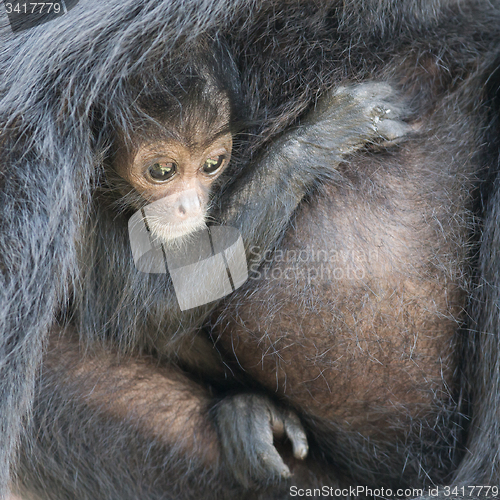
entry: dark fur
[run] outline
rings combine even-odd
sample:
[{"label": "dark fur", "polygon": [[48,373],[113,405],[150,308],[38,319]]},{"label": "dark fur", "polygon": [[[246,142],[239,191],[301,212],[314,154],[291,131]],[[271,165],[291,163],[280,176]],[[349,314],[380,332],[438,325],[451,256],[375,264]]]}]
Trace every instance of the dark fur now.
[{"label": "dark fur", "polygon": [[[448,398],[436,393],[436,412],[421,419],[411,416],[415,426],[393,423],[402,433],[368,438],[358,433],[345,433],[339,422],[323,417],[285,392],[278,395],[297,409],[307,423],[312,443],[312,461],[297,467],[296,482],[306,485],[343,483],[405,485],[429,484],[430,480],[461,485],[498,484],[499,412],[498,243],[497,119],[499,12],[496,7],[472,2],[459,8],[452,2],[338,2],[338,9],[315,2],[263,2],[251,7],[245,2],[178,2],[126,1],[112,5],[82,0],[66,17],[13,37],[4,26],[0,32],[1,210],[0,256],[1,392],[2,437],[0,463],[3,491],[7,486],[8,466],[23,419],[29,408],[43,343],[58,314],[65,325],[71,322],[89,347],[99,338],[123,350],[143,353],[191,367],[190,338],[210,316],[222,337],[221,355],[200,339],[202,352],[230,364],[232,348],[248,375],[222,374],[223,384],[218,382],[210,362],[195,369],[212,372],[214,384],[225,395],[227,387],[240,390],[239,378],[251,387],[273,391],[273,379],[259,374],[224,338],[252,342],[252,326],[232,332],[223,326],[239,326],[267,292],[266,285],[253,282],[215,315],[212,306],[181,315],[163,277],[140,276],[132,267],[124,221],[92,194],[109,147],[109,129],[129,130],[135,114],[130,107],[130,90],[169,72],[180,73],[206,36],[224,38],[240,72],[248,121],[253,124],[244,138],[234,184],[229,184],[219,210],[220,219],[239,225],[248,241],[262,250],[272,248],[293,221],[282,248],[293,248],[315,222],[325,223],[324,213],[340,208],[341,190],[361,186],[369,196],[380,193],[364,177],[376,161],[397,179],[413,170],[412,153],[429,161],[428,177],[418,170],[425,199],[433,200],[438,214],[428,223],[438,236],[430,243],[449,257],[436,264],[436,269],[458,273],[459,298],[466,313],[456,318],[461,330],[453,339],[460,357],[449,363],[455,383]],[[105,358],[93,368],[94,375],[63,380],[79,366],[78,344],[55,349],[55,340],[44,367],[30,444],[23,447],[20,486],[47,498],[229,498],[241,493],[219,456],[206,467],[204,439],[184,451],[188,430],[171,443],[143,430],[141,415],[116,419],[87,399],[102,382],[104,395],[128,395],[130,381],[139,387],[153,372],[178,382],[179,394],[148,401],[151,416],[177,407],[199,391],[206,425],[198,434],[216,435],[208,415],[218,411],[209,392],[168,365],[162,368],[142,360],[129,360],[133,375],[119,384]],[[332,173],[319,167],[318,150],[308,144],[291,154],[292,162],[284,171],[278,157],[294,132],[279,135],[300,120],[328,90],[346,82],[368,80],[390,81],[406,96],[423,127],[403,152],[358,155],[346,169]],[[289,290],[270,290],[272,299],[264,302],[269,324],[254,330],[269,338],[278,325],[275,310],[309,303],[310,335],[329,335],[324,324],[312,324],[324,297],[311,287]],[[324,126],[313,115],[305,125],[320,147],[328,142],[331,122]],[[445,188],[455,176],[463,181],[453,193],[457,211],[452,210]],[[396,191],[389,185],[377,202],[385,208]],[[263,189],[268,206],[254,207],[254,195]],[[325,163],[338,162],[341,155],[329,150]],[[310,200],[293,216],[299,202],[316,188]],[[326,312],[336,304],[333,297],[326,298]],[[268,490],[262,498],[278,497],[279,491]],[[290,374],[301,375],[300,363]]]}]

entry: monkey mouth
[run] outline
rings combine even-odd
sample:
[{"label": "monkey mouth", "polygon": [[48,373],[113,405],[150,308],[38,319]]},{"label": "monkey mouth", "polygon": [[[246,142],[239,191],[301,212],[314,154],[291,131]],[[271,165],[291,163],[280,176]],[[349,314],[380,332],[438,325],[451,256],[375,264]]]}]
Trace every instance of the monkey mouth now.
[{"label": "monkey mouth", "polygon": [[167,222],[162,216],[147,216],[147,222],[150,230],[153,237],[159,240],[164,246],[171,247],[178,247],[187,245],[192,239],[192,235],[197,232],[206,228],[205,217],[194,218],[180,222]]}]

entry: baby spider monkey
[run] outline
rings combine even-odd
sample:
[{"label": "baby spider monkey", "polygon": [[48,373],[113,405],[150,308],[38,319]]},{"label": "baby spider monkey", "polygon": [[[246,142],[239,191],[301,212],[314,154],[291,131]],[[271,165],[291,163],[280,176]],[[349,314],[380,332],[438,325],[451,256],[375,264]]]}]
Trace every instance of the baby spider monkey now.
[{"label": "baby spider monkey", "polygon": [[132,134],[128,131],[119,135],[115,149],[111,184],[118,188],[126,207],[139,210],[148,204],[148,224],[152,234],[167,246],[184,241],[186,236],[205,227],[212,188],[229,164],[233,147],[233,136],[239,116],[235,106],[241,101],[238,83],[237,71],[227,55],[214,51],[209,59],[205,54],[202,66],[194,65],[182,75],[176,74],[174,84],[167,78],[165,82],[154,82],[151,88],[143,89],[137,100],[138,117]]},{"label": "baby spider monkey", "polygon": [[[242,112],[238,107],[242,100],[239,88],[239,74],[229,55],[219,47],[213,47],[189,67],[172,71],[172,77],[143,83],[138,96],[132,99],[134,119],[123,120],[127,127],[115,127],[116,142],[113,146],[110,164],[106,170],[107,185],[103,190],[113,195],[118,194],[119,208],[126,211],[139,211],[147,207],[147,226],[153,237],[159,240],[167,251],[178,251],[191,243],[190,235],[206,227],[211,198],[217,185],[223,187],[222,175],[227,168],[233,151],[233,137],[243,126]],[[263,394],[241,393],[231,398],[236,408],[226,402],[214,408],[214,420],[225,419],[218,428],[221,449],[224,457],[231,457],[238,452],[238,467],[234,470],[235,479],[245,485],[272,480],[276,481],[290,477],[291,472],[274,445],[274,439],[289,438],[295,459],[302,460],[308,455],[307,437],[299,418],[292,410],[282,407]],[[191,349],[186,353],[172,341],[172,348],[181,367],[209,380],[225,379],[225,372],[218,358],[214,359],[213,348],[198,336],[190,341],[200,352],[200,358],[195,357]],[[241,443],[252,443],[248,450]],[[164,343],[168,344],[171,340],[166,336]]]}]

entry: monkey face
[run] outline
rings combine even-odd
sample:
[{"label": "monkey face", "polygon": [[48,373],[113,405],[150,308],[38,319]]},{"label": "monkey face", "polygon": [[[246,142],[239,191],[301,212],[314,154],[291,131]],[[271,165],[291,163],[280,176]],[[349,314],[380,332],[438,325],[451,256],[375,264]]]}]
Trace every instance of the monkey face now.
[{"label": "monkey face", "polygon": [[156,141],[143,146],[139,146],[132,156],[132,161],[118,161],[117,171],[147,203],[151,203],[148,209],[152,216],[148,219],[150,223],[150,230],[165,243],[169,243],[204,227],[208,205],[210,188],[227,166],[230,160],[232,145],[232,137],[230,133],[222,133],[208,140],[198,137],[196,141],[188,143],[180,139],[176,140],[170,138],[164,141]]}]

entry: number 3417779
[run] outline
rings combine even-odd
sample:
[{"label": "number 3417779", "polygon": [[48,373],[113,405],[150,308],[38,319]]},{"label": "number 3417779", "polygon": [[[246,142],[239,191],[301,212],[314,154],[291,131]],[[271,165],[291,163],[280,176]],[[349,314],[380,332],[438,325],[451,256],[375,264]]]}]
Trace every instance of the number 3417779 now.
[{"label": "number 3417779", "polygon": [[52,12],[56,13],[56,14],[60,13],[62,8],[60,3],[44,3],[40,2],[34,3],[21,3],[18,2],[14,3],[4,3],[8,14],[16,13],[17,14],[48,14]]}]

